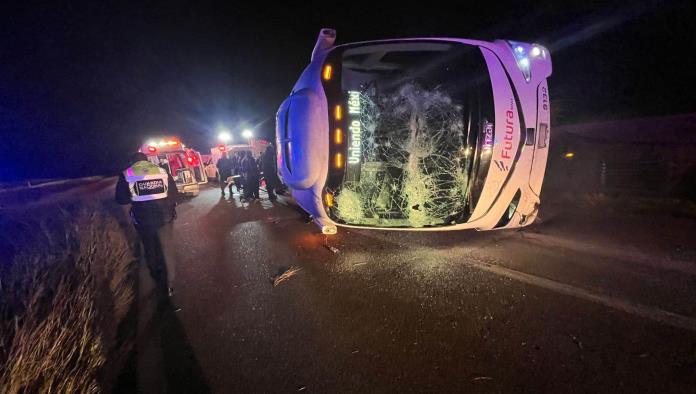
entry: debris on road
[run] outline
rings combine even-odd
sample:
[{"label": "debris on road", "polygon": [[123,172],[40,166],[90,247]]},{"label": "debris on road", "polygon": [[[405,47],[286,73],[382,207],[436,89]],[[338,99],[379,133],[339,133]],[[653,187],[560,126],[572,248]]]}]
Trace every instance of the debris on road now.
[{"label": "debris on road", "polygon": [[331,251],[332,253],[337,254],[339,253],[339,249],[335,247],[331,246],[327,244],[325,245],[324,245],[327,249]]},{"label": "debris on road", "polygon": [[472,379],[472,382],[479,381],[489,381],[494,379],[492,377],[484,376],[480,376]]},{"label": "debris on road", "polygon": [[583,344],[582,343],[575,335],[569,334],[569,335],[573,342],[574,343],[577,345],[580,350],[584,350]]},{"label": "debris on road", "polygon": [[299,386],[297,391],[300,392],[302,392],[306,391],[307,387],[308,386],[301,385],[303,386]]},{"label": "debris on road", "polygon": [[279,284],[293,276],[298,272],[302,269],[301,268],[293,266],[289,268],[281,274],[273,279],[273,286],[275,287],[279,285]]}]

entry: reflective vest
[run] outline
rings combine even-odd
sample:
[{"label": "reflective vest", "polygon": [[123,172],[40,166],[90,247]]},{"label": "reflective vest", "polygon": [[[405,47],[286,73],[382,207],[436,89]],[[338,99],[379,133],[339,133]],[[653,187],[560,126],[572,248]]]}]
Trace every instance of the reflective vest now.
[{"label": "reflective vest", "polygon": [[168,175],[165,170],[148,161],[139,161],[124,171],[124,176],[128,184],[131,195],[131,201],[136,202],[148,201],[162,199],[168,197]]}]

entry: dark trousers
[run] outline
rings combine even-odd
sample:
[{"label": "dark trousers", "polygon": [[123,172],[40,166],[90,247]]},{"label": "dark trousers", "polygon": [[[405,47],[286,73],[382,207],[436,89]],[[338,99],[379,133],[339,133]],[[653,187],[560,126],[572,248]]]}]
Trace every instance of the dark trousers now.
[{"label": "dark trousers", "polygon": [[266,176],[265,179],[266,191],[270,200],[274,200],[278,198],[277,197],[274,191],[276,188],[276,183],[272,176]]},{"label": "dark trousers", "polygon": [[258,174],[248,174],[246,177],[246,182],[244,186],[244,194],[245,198],[254,198],[259,199],[259,186],[260,178]]},{"label": "dark trousers", "polygon": [[269,200],[274,200],[278,198],[274,192],[275,186],[272,184],[268,184],[267,182],[266,186],[266,190],[268,195]]},{"label": "dark trousers", "polygon": [[168,295],[168,275],[165,256],[160,238],[160,228],[143,226],[136,226],[139,235],[143,246],[145,260],[152,278],[155,283],[157,295],[165,299]]}]

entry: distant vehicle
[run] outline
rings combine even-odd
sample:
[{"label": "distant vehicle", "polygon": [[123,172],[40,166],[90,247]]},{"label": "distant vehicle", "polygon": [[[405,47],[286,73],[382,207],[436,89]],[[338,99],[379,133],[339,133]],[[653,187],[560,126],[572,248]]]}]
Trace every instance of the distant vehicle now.
[{"label": "distant vehicle", "polygon": [[259,139],[252,139],[249,144],[245,144],[227,145],[221,144],[211,148],[211,154],[204,159],[206,163],[205,168],[205,172],[208,178],[214,178],[219,180],[217,169],[217,161],[221,158],[223,153],[227,152],[230,157],[237,152],[249,151],[257,160],[270,144],[268,141]]},{"label": "distant vehicle", "polygon": [[205,171],[205,167],[202,156],[199,152],[189,148],[185,148],[187,164],[192,168],[194,176],[196,180],[199,184],[204,184],[208,182],[208,178]]},{"label": "distant vehicle", "polygon": [[199,153],[191,149],[184,146],[178,138],[174,137],[168,137],[162,139],[152,140],[141,146],[140,151],[147,155],[149,161],[163,168],[171,173],[176,182],[177,186],[179,192],[190,196],[196,196],[200,193],[199,182],[204,183],[208,181],[202,164],[202,160]]},{"label": "distant vehicle", "polygon": [[547,80],[552,71],[550,52],[542,45],[498,40],[491,42],[453,38],[425,38],[373,41],[334,46],[335,30],[323,29],[314,48],[310,63],[278,110],[276,124],[279,174],[299,204],[327,234],[336,233],[336,226],[400,230],[458,230],[471,228],[485,230],[520,227],[531,224],[536,218],[547,159],[550,130],[550,106]]}]

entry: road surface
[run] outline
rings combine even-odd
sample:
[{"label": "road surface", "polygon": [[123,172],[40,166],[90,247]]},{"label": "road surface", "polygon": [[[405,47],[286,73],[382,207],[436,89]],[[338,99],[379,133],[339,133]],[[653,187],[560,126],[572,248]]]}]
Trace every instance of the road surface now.
[{"label": "road surface", "polygon": [[[696,257],[693,219],[654,214],[617,215],[563,208],[549,203],[542,209],[542,222],[523,231],[415,233],[339,229],[339,234],[326,239],[289,200],[243,204],[236,198],[220,198],[218,189],[210,189],[179,207],[179,217],[165,238],[170,247],[169,263],[175,268],[175,292],[170,309],[159,315],[151,310],[147,271],[141,270],[140,312],[137,374],[141,392],[316,392],[692,392],[696,386]],[[274,285],[274,280],[287,271],[295,273]]]}]

